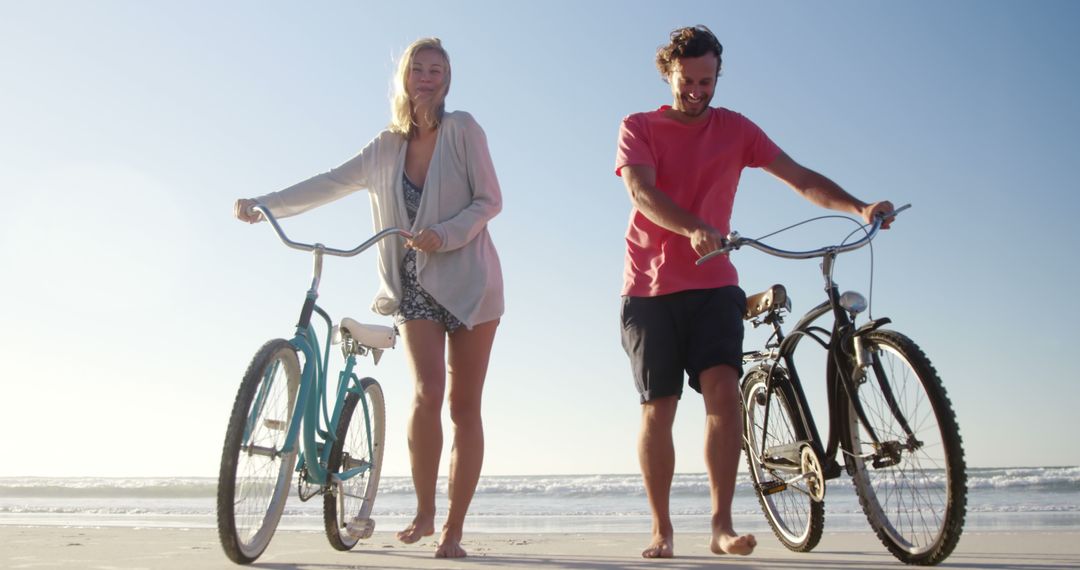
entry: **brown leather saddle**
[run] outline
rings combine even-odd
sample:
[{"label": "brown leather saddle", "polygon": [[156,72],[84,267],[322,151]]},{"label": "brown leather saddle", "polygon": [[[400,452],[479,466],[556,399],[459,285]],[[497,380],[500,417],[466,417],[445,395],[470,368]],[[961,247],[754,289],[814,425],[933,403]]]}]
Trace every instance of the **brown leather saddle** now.
[{"label": "brown leather saddle", "polygon": [[743,315],[744,320],[750,320],[766,312],[774,309],[783,308],[790,310],[791,305],[784,286],[779,284],[775,284],[765,291],[752,295],[747,298],[747,302],[746,309]]}]

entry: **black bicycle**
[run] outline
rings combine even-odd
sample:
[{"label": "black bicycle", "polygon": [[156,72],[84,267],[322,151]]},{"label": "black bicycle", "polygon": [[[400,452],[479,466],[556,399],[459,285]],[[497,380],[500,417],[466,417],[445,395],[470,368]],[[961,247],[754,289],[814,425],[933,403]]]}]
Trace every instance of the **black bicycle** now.
[{"label": "black bicycle", "polygon": [[[961,537],[966,507],[966,475],[961,436],[949,398],[931,362],[914,342],[900,333],[883,328],[891,319],[879,318],[858,325],[857,317],[869,307],[865,296],[851,291],[841,294],[832,274],[837,255],[866,246],[875,238],[884,217],[867,226],[860,226],[860,240],[808,251],[785,251],[731,232],[723,248],[700,259],[698,264],[746,245],[778,257],[793,259],[820,258],[827,299],[812,309],[786,335],[781,325],[792,305],[782,284],[748,298],[744,318],[756,326],[772,326],[772,333],[762,350],[743,353],[747,371],[740,384],[745,415],[744,451],[759,502],[774,533],[788,549],[801,552],[811,551],[822,538],[826,481],[847,473],[852,479],[862,507],[876,535],[895,557],[907,564],[935,565],[949,556]],[[826,352],[825,378],[829,410],[829,439],[821,439],[796,368],[798,349],[804,339],[818,343]],[[831,331],[814,323],[827,314],[833,316]]]}]

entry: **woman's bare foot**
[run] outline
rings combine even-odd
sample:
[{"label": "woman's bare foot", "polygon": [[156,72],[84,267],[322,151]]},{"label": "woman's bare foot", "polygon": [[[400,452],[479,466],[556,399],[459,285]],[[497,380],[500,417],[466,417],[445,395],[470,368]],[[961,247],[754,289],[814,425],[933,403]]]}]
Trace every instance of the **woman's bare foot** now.
[{"label": "woman's bare foot", "polygon": [[444,528],[435,555],[436,558],[463,558],[467,556],[467,552],[461,547],[461,531],[454,531]]},{"label": "woman's bare foot", "polygon": [[417,515],[409,526],[396,534],[397,539],[406,544],[412,544],[424,537],[434,535],[434,516]]},{"label": "woman's bare foot", "polygon": [[673,540],[671,536],[656,535],[649,546],[642,553],[642,558],[674,558],[673,547]]},{"label": "woman's bare foot", "polygon": [[718,555],[729,554],[748,555],[752,553],[757,544],[755,536],[750,534],[740,536],[733,532],[729,532],[714,530],[710,545],[710,549],[713,553]]}]

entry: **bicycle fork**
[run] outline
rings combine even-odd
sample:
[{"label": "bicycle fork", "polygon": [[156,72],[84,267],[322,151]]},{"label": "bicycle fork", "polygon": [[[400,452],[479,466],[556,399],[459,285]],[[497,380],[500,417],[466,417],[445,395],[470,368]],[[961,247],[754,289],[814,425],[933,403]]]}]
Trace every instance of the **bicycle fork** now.
[{"label": "bicycle fork", "polygon": [[[864,428],[872,443],[873,453],[866,453],[853,449],[844,451],[865,461],[869,459],[871,464],[875,469],[894,466],[900,462],[904,451],[912,452],[922,447],[922,443],[917,439],[895,397],[889,377],[881,361],[879,352],[868,346],[864,335],[890,322],[889,318],[883,318],[868,323],[854,332],[848,346],[852,347],[850,358],[850,372],[841,378],[845,386],[846,398],[860,423]],[[858,394],[858,390],[870,381],[867,376],[872,369],[876,385],[891,414],[904,433],[906,441],[892,440],[883,441],[868,419]],[[844,429],[851,431],[859,428],[848,420]],[[845,440],[852,441],[850,432]],[[849,475],[853,467],[849,464]]]}]

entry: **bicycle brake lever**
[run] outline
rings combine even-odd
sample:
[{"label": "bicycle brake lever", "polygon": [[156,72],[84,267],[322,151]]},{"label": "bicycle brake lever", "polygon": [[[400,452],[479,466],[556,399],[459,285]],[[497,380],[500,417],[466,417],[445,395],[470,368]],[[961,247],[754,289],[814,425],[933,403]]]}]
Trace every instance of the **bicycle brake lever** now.
[{"label": "bicycle brake lever", "polygon": [[695,261],[695,265],[699,266],[712,259],[713,258],[726,253],[723,248],[712,251],[700,257]]},{"label": "bicycle brake lever", "polygon": [[722,244],[720,248],[708,253],[696,260],[695,265],[699,266],[711,259],[720,255],[725,255],[739,248],[742,244],[741,237],[736,231],[731,231],[726,238],[722,238]]}]

